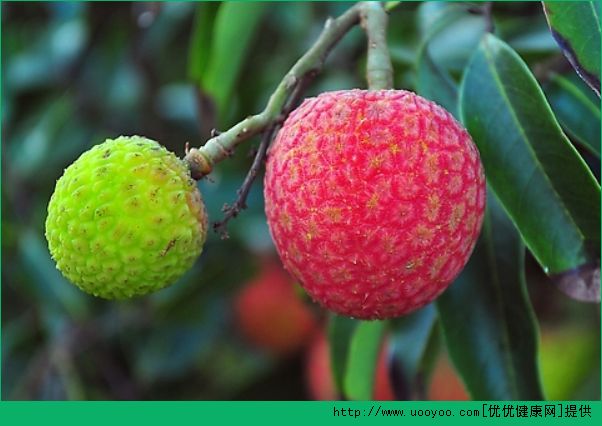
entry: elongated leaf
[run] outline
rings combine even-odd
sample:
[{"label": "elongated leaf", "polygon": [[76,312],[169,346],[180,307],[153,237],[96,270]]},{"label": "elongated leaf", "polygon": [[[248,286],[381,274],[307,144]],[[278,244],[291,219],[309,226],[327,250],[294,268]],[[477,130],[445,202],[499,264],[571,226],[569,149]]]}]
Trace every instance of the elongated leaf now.
[{"label": "elongated leaf", "polygon": [[535,79],[520,57],[508,46],[491,34],[484,37],[465,72],[461,88],[460,103],[462,120],[479,148],[488,180],[531,251],[548,274],[564,274],[559,281],[569,280],[569,287],[580,288],[586,284],[577,298],[592,299],[599,284],[590,273],[599,269],[600,221],[600,188],[591,172],[560,128]]},{"label": "elongated leaf", "polygon": [[516,230],[494,196],[490,193],[487,202],[488,206],[481,236],[468,264],[453,284],[436,302],[444,336],[450,356],[473,399],[488,400],[543,399],[536,360],[537,348],[537,330],[533,312],[529,300],[523,275],[524,247]]},{"label": "elongated leaf", "polygon": [[369,400],[373,398],[374,380],[378,356],[380,351],[383,334],[387,325],[387,321],[362,321],[335,315],[331,315],[329,323],[328,332],[333,378],[340,393],[346,398],[360,400]]},{"label": "elongated leaf", "polygon": [[589,1],[570,2],[546,1],[543,6],[552,34],[570,62],[580,76],[599,96],[600,94],[601,31],[599,13],[599,2]]},{"label": "elongated leaf", "polygon": [[347,398],[355,400],[369,400],[373,399],[374,380],[377,362],[381,346],[381,342],[387,321],[361,321],[354,332],[349,349],[347,365],[344,382],[344,393]]},{"label": "elongated leaf", "polygon": [[354,332],[359,324],[358,320],[332,314],[329,319],[328,328],[328,335],[330,351],[330,359],[332,368],[332,372],[335,385],[340,393],[343,394],[345,372],[347,368],[347,359],[352,337]]},{"label": "elongated leaf", "polygon": [[444,65],[446,70],[454,72],[463,70],[468,59],[476,47],[485,30],[486,22],[482,17],[467,13],[465,6],[449,2],[424,2],[419,5],[417,18],[423,35],[423,40],[429,39],[429,53],[436,63]]},{"label": "elongated leaf", "polygon": [[430,54],[427,47],[420,54],[416,63],[417,71],[416,90],[420,95],[437,103],[443,107],[457,118],[458,116],[458,92],[456,83],[451,78],[447,72],[435,63]]},{"label": "elongated leaf", "polygon": [[596,97],[587,86],[576,77],[577,83],[570,80],[558,74],[551,76],[551,81],[547,91],[547,95],[553,110],[562,126],[573,138],[598,157],[600,157],[600,132],[601,120],[599,103],[598,99],[591,99]]},{"label": "elongated leaf", "polygon": [[[540,53],[545,54],[554,53],[559,51],[559,47],[555,40],[551,34],[545,18],[542,16],[543,21],[540,25],[539,19],[534,22],[534,16],[524,16],[509,20],[500,22],[498,26],[496,22],[496,32],[498,31],[503,34],[499,37],[506,40],[511,47],[521,54],[535,54]],[[504,27],[508,30],[516,29],[512,34],[507,37],[504,35],[500,27]]]},{"label": "elongated leaf", "polygon": [[457,87],[447,71],[439,66],[433,59],[429,51],[429,43],[448,25],[458,20],[466,14],[465,9],[457,7],[452,8],[447,6],[439,5],[448,9],[443,13],[439,13],[434,21],[430,23],[428,31],[425,28],[425,35],[417,53],[416,60],[416,70],[417,74],[416,85],[416,91],[422,96],[439,104],[449,111],[457,118],[458,116],[458,94]]},{"label": "elongated leaf", "polygon": [[215,2],[199,2],[196,7],[195,20],[189,48],[188,67],[188,75],[191,80],[200,85],[203,81],[203,77],[206,71],[211,51],[215,17],[219,7],[219,3]]},{"label": "elongated leaf", "polygon": [[411,315],[392,321],[391,327],[392,365],[392,382],[396,395],[402,399],[424,399],[425,393],[426,378],[430,370],[432,361],[436,358],[439,340],[437,313],[433,304],[429,304]]},{"label": "elongated leaf", "polygon": [[244,64],[249,53],[252,40],[265,11],[265,3],[259,2],[225,2],[220,5],[214,24],[208,61],[205,66],[201,61],[201,89],[212,97],[216,103],[222,118]]}]

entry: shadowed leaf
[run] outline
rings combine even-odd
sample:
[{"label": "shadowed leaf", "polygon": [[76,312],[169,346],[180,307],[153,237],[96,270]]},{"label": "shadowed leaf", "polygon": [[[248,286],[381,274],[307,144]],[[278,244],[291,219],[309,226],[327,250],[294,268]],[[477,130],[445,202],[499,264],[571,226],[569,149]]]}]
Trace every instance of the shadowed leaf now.
[{"label": "shadowed leaf", "polygon": [[391,336],[392,358],[391,362],[392,382],[396,395],[400,399],[425,399],[427,377],[430,372],[434,360],[438,354],[439,339],[437,313],[434,304],[430,304],[410,315],[391,321]]},{"label": "shadowed leaf", "polygon": [[557,74],[551,76],[549,85],[546,92],[551,106],[558,119],[565,131],[592,153],[600,158],[600,129],[601,123],[599,101],[587,86],[576,77],[574,81]]},{"label": "shadowed leaf", "polygon": [[328,331],[328,336],[330,351],[330,364],[332,367],[333,380],[340,394],[343,392],[344,377],[347,366],[347,357],[353,333],[360,322],[349,318],[333,314],[329,316]]},{"label": "shadowed leaf", "polygon": [[[212,6],[201,4],[197,17],[195,32],[192,39],[190,57],[189,74],[200,86],[201,91],[209,95],[215,102],[222,120],[237,81],[249,52],[249,48],[256,31],[265,11],[265,4],[260,2],[238,3],[225,2],[220,4],[214,21],[212,15],[216,12]],[[210,33],[210,22],[214,23]]]},{"label": "shadowed leaf", "polygon": [[436,302],[444,337],[450,356],[473,399],[486,400],[536,400],[543,399],[536,360],[537,348],[537,332],[535,319],[528,296],[523,274],[524,247],[517,232],[495,197],[490,194],[482,233],[468,264],[457,279]]},{"label": "shadowed leaf", "polygon": [[[441,33],[445,34],[449,27],[456,25],[464,20],[472,18],[462,6],[442,4],[432,5],[425,4],[422,9],[424,15],[429,17],[429,21],[425,23],[424,36],[416,56],[416,90],[420,95],[437,103],[442,106],[458,119],[458,91],[456,82],[452,79],[447,70],[437,63],[430,51],[430,45],[432,41],[436,41]],[[472,33],[477,35],[479,26]],[[433,13],[428,13],[430,9],[434,9]]]}]

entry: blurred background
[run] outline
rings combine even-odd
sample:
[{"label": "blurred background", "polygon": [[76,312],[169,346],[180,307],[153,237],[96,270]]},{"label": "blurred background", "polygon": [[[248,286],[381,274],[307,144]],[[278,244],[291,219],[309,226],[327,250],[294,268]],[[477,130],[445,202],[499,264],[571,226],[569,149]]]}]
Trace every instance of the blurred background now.
[{"label": "blurred background", "polygon": [[[329,373],[328,348],[323,335],[325,312],[308,300],[299,286],[280,268],[265,221],[260,178],[253,186],[246,211],[229,224],[230,239],[224,240],[212,232],[197,263],[177,284],[150,296],[125,302],[109,302],[86,295],[61,277],[49,255],[43,231],[47,204],[59,175],[85,150],[111,136],[139,134],[156,140],[183,157],[185,142],[201,146],[213,128],[225,129],[250,114],[259,112],[284,74],[317,38],[327,17],[340,15],[351,4],[342,3],[207,4],[135,2],[103,3],[2,3],[2,399],[279,399],[292,400],[337,398]],[[575,302],[556,290],[529,255],[525,263],[528,288],[540,327],[540,369],[548,399],[600,399],[600,306]],[[539,2],[494,5],[495,33],[517,50],[542,84],[556,112],[571,120],[571,100],[551,76],[559,75],[590,97],[592,92],[577,78],[550,35]],[[397,88],[414,90],[416,82],[416,53],[436,15],[445,13],[446,4],[413,2],[397,7],[390,16],[389,40]],[[462,3],[466,15],[451,23],[429,42],[431,55],[458,80],[487,23],[471,3]],[[351,31],[331,53],[323,73],[308,88],[307,97],[323,91],[366,86],[363,74],[365,39],[359,28]],[[251,163],[258,139],[242,145],[231,159],[218,165],[210,178],[199,183],[212,222],[221,219],[223,203],[232,203]],[[443,346],[433,352],[435,367],[421,399],[467,399],[467,394],[446,357]],[[392,391],[395,371],[387,366],[389,346],[385,343],[377,372],[375,396],[382,399],[409,397]],[[569,134],[599,180],[599,160],[577,142],[585,138],[599,145],[600,113],[583,134]]]}]

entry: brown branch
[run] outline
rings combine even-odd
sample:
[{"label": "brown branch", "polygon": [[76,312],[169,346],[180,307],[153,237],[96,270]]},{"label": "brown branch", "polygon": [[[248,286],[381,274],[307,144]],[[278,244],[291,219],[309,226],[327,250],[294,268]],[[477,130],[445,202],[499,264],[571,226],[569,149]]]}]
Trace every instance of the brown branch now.
[{"label": "brown branch", "polygon": [[274,125],[264,132],[260,145],[250,168],[241,187],[237,192],[237,199],[232,205],[224,204],[222,210],[225,214],[223,220],[213,223],[213,228],[215,232],[219,233],[222,239],[227,239],[229,236],[227,230],[227,225],[230,220],[238,216],[241,211],[247,208],[246,201],[253,183],[258,174],[267,152],[268,147],[275,132],[277,125]]},{"label": "brown branch", "polygon": [[337,18],[327,20],[322,32],[316,41],[309,49],[292,67],[280,82],[268,101],[264,110],[258,114],[248,117],[222,133],[210,139],[201,148],[191,148],[184,159],[188,164],[193,178],[198,180],[210,173],[214,165],[228,156],[237,145],[255,135],[262,133],[280,119],[283,107],[287,104],[293,90],[307,75],[320,71],[328,54],[332,49],[349,30],[359,23],[361,10],[366,7],[366,13],[372,13],[370,8],[362,3],[357,3]]},{"label": "brown branch", "polygon": [[225,214],[223,220],[213,223],[213,228],[215,232],[219,233],[222,239],[228,239],[227,225],[230,220],[238,216],[241,211],[247,208],[247,198],[253,183],[257,177],[267,155],[268,149],[274,137],[287,117],[298,104],[302,98],[304,90],[309,83],[315,76],[317,72],[310,72],[298,81],[281,113],[280,117],[264,132],[261,142],[255,154],[253,162],[241,187],[237,192],[237,198],[232,205],[225,204],[222,209]]}]

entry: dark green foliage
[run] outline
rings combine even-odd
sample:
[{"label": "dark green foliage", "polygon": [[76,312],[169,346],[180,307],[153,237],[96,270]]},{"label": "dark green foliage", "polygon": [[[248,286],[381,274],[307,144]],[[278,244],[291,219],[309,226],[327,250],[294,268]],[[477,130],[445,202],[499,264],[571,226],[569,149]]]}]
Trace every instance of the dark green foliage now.
[{"label": "dark green foliage", "polygon": [[589,168],[561,130],[538,84],[518,55],[508,46],[491,34],[483,38],[466,71],[461,90],[461,110],[462,120],[479,148],[488,180],[510,216],[517,225],[524,241],[547,273],[559,274],[599,259],[600,231],[600,188]]},{"label": "dark green foliage", "polygon": [[[451,288],[436,302],[444,335],[451,358],[463,377],[469,392],[475,399],[494,400],[537,400],[543,397],[536,360],[538,335],[533,312],[529,301],[523,272],[525,248],[517,232],[495,197],[491,193],[487,201],[487,210],[482,233],[470,261]],[[468,298],[474,302],[466,306]]]}]

